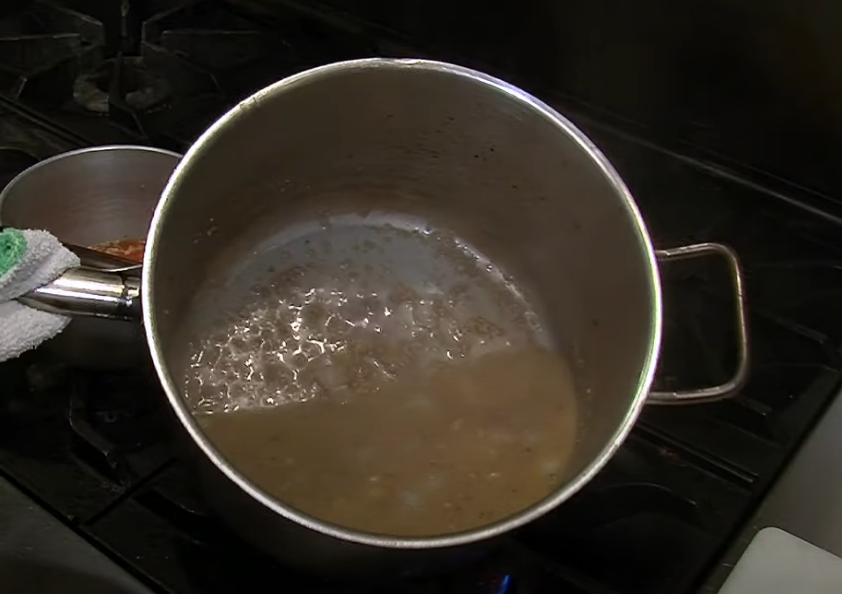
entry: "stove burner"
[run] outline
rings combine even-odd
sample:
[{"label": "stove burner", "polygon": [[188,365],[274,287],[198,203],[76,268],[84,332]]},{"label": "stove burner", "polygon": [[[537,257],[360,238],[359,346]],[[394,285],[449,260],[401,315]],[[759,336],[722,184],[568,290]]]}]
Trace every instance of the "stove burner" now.
[{"label": "stove burner", "polygon": [[[351,54],[370,55],[373,45],[359,36],[338,31],[327,45],[317,42],[325,33],[303,18],[289,20],[280,34],[269,34],[241,16],[226,2],[194,0],[168,5],[164,2],[92,2],[35,0],[22,8],[0,11],[0,91],[42,110],[60,114],[59,121],[72,128],[90,129],[81,117],[95,114],[114,127],[114,134],[130,134],[128,141],[150,141],[181,151],[219,115],[252,92],[293,72]],[[106,136],[102,141],[117,141]]]},{"label": "stove burner", "polygon": [[[167,437],[160,429],[163,397],[155,387],[154,380],[128,372],[110,374],[102,372],[89,373],[71,369],[66,372],[65,382],[71,385],[71,394],[66,411],[70,432],[70,453],[83,465],[98,475],[121,486],[130,485],[140,475],[165,463],[169,453],[160,447]],[[150,456],[158,448],[158,454]]]},{"label": "stove burner", "polygon": [[122,98],[128,106],[139,111],[145,111],[160,105],[170,97],[172,90],[166,79],[148,67],[143,58],[137,57],[124,58],[119,57],[104,61],[92,70],[81,73],[75,80],[73,94],[75,102],[87,110],[97,113],[107,114],[111,111],[114,97]]},{"label": "stove burner", "polygon": [[482,578],[480,582],[487,594],[504,594],[508,593],[513,583],[512,576],[507,574],[493,574]]},{"label": "stove burner", "polygon": [[12,97],[19,97],[30,91],[30,87],[37,87],[41,78],[45,75],[49,78],[59,76],[62,64],[81,61],[91,49],[102,45],[104,37],[101,23],[79,12],[50,3],[36,1],[26,10],[9,13],[6,8],[0,20],[0,88]]}]

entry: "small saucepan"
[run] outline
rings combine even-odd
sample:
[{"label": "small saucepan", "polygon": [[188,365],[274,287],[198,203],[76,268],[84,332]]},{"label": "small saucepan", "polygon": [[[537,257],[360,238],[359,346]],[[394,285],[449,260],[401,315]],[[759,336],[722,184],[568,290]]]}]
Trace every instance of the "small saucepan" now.
[{"label": "small saucepan", "polygon": [[[540,100],[496,78],[460,66],[420,60],[366,59],[329,65],[291,76],[242,101],[207,130],[180,161],[157,205],[146,249],[141,287],[142,317],[156,370],[181,428],[198,451],[208,498],[242,535],[276,555],[322,569],[375,568],[393,562],[438,560],[489,542],[559,506],[590,481],[621,445],[645,403],[707,402],[729,396],[744,383],[749,362],[740,269],[733,251],[720,244],[701,244],[656,251],[630,192],[606,158],[571,122]],[[376,226],[444,230],[482,256],[503,283],[513,284],[537,304],[535,309],[554,346],[576,361],[574,376],[581,390],[582,430],[567,481],[546,498],[505,519],[460,533],[424,538],[384,536],[336,526],[306,515],[258,488],[221,454],[200,428],[182,391],[185,320],[210,324],[249,294],[249,271],[283,266],[315,271],[309,282],[331,282],[330,266],[319,281],[316,250],[301,245],[303,235],[341,242]],[[650,393],[660,347],[663,308],[657,261],[710,255],[723,259],[733,278],[739,363],[730,382],[689,392]],[[394,278],[411,283],[414,270],[441,270],[433,252],[397,246],[384,255],[362,250],[324,261],[339,266],[349,257],[378,268],[377,258],[387,258]],[[121,277],[100,277],[96,291],[115,297],[98,301],[98,315],[140,316],[140,307]],[[442,273],[439,283],[471,283],[477,276]],[[370,280],[372,284],[391,282],[388,275]]]},{"label": "small saucepan", "polygon": [[[127,145],[113,145],[85,148],[57,155],[29,167],[14,178],[0,193],[0,224],[25,229],[45,229],[62,241],[84,247],[114,246],[116,242],[145,242],[156,204],[166,183],[181,157],[175,153],[155,148]],[[43,345],[64,361],[79,366],[98,368],[118,368],[134,366],[147,359],[142,330],[137,323],[112,322],[85,315],[71,322],[61,334]],[[92,268],[113,268],[105,258],[92,261],[89,257],[86,262]],[[68,285],[73,275],[69,275],[61,282]],[[64,312],[68,304],[62,303],[57,309]],[[78,271],[77,275],[92,274],[96,272]]]}]

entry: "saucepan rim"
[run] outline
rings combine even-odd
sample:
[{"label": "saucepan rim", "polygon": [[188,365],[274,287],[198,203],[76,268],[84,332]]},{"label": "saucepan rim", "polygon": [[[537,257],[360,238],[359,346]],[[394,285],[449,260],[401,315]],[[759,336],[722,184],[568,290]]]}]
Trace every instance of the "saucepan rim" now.
[{"label": "saucepan rim", "polygon": [[[184,155],[169,180],[154,213],[145,251],[142,284],[143,320],[153,362],[168,399],[179,421],[200,449],[225,476],[252,498],[273,512],[300,525],[335,538],[360,544],[393,549],[425,549],[463,545],[501,535],[542,516],[568,499],[600,471],[626,438],[646,400],[654,375],[660,347],[662,330],[662,304],[660,280],[653,246],[644,221],[628,189],[616,171],[597,147],[567,119],[550,106],[522,90],[497,78],[469,68],[442,62],[417,59],[368,58],[334,63],[298,73],[272,84],[240,102],[206,130]],[[435,71],[465,78],[511,97],[541,114],[562,133],[573,139],[600,169],[625,207],[631,224],[635,226],[641,254],[645,259],[653,305],[645,356],[636,388],[625,415],[612,437],[599,453],[580,473],[543,500],[514,515],[491,524],[464,532],[430,537],[405,537],[371,534],[330,524],[300,512],[268,494],[248,480],[222,456],[204,435],[170,373],[158,335],[154,274],[156,249],[162,239],[161,228],[170,206],[177,197],[180,181],[211,144],[218,132],[274,96],[339,74],[370,69],[381,69]]]}]

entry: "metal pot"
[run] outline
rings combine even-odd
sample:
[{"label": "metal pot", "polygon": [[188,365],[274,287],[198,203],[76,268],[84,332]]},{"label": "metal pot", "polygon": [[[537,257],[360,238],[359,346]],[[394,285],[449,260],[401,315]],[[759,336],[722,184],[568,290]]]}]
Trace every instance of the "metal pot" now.
[{"label": "metal pot", "polygon": [[[748,356],[739,265],[732,251],[719,244],[701,244],[656,252],[630,193],[610,163],[576,127],[546,104],[501,80],[455,65],[417,60],[368,59],[328,65],[287,78],[246,99],[215,123],[185,155],[169,182],[155,212],[145,257],[142,284],[143,318],[153,361],[179,423],[198,450],[206,483],[206,496],[243,536],[275,554],[321,569],[370,569],[394,562],[434,561],[473,550],[559,506],[587,483],[622,444],[646,401],[662,403],[699,402],[723,398],[734,392],[746,378]],[[182,323],[198,301],[220,303],[209,291],[224,292],[249,259],[266,259],[291,225],[322,220],[334,212],[368,212],[398,211],[439,221],[516,276],[540,302],[544,323],[562,349],[577,361],[576,382],[582,389],[583,435],[573,461],[572,478],[544,500],[503,521],[458,534],[426,538],[400,538],[364,533],[328,524],[273,499],[242,476],[205,437],[182,396],[180,352],[183,346]],[[657,260],[709,255],[722,256],[733,273],[740,363],[728,384],[685,392],[649,393],[661,340],[662,306]],[[125,289],[107,313],[126,316],[137,306]],[[406,268],[415,265],[409,253]]]},{"label": "metal pot", "polygon": [[[166,183],[181,157],[177,153],[141,146],[115,145],[81,149],[57,155],[36,164],[17,175],[0,193],[0,224],[27,229],[45,229],[63,241],[81,246],[91,246],[109,241],[146,238],[156,205]],[[133,366],[148,358],[141,327],[129,321],[115,322],[86,317],[73,320],[61,334],[43,345],[62,360],[75,365],[100,368],[105,367],[113,368]],[[85,262],[98,269],[112,268],[106,259],[91,261],[86,257]]]}]

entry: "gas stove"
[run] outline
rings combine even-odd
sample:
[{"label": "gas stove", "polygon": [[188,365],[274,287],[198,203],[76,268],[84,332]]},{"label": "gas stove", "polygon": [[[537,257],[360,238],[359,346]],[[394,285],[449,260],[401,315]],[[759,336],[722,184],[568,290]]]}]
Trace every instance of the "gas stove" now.
[{"label": "gas stove", "polygon": [[[331,593],[596,594],[679,593],[695,591],[838,389],[842,375],[842,321],[836,313],[842,298],[842,240],[839,221],[717,168],[658,147],[600,120],[598,111],[562,102],[556,106],[582,128],[609,157],[632,190],[658,248],[708,240],[727,243],[739,254],[745,271],[752,363],[749,382],[736,397],[720,403],[682,407],[647,407],[626,443],[602,472],[580,493],[555,512],[518,532],[487,557],[445,576],[417,576],[391,583],[349,583],[301,573],[263,556],[233,535],[199,496],[191,463],[176,449],[165,399],[151,372],[140,370],[122,373],[75,369],[39,350],[0,366],[0,475],[155,592],[178,594],[225,592],[273,582],[286,592]],[[382,55],[413,55],[413,47],[383,31],[290,4],[274,3],[270,14],[249,12],[241,3],[217,0],[124,2],[38,1],[6,3],[0,10],[0,185],[38,160],[75,148],[106,143],[148,144],[182,152],[212,120],[251,92],[289,74],[334,60]],[[716,260],[664,264],[665,332],[657,389],[694,387],[726,380],[735,364],[733,305],[727,270]],[[459,57],[427,50],[426,56],[453,60]]]}]

